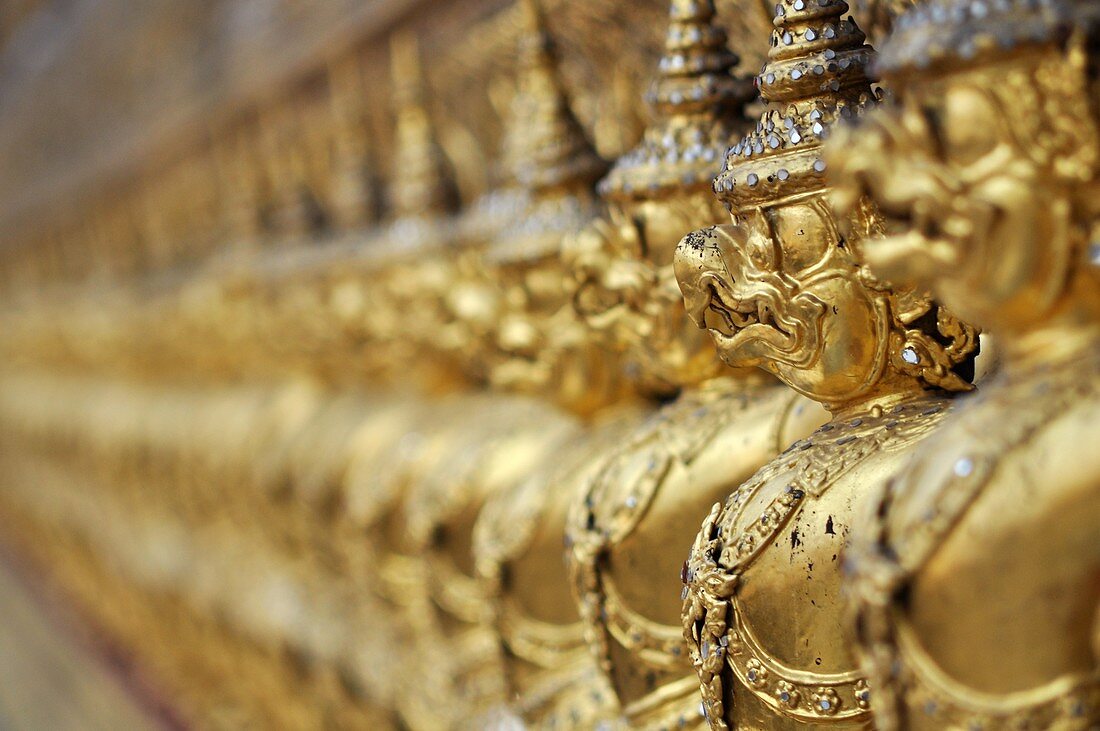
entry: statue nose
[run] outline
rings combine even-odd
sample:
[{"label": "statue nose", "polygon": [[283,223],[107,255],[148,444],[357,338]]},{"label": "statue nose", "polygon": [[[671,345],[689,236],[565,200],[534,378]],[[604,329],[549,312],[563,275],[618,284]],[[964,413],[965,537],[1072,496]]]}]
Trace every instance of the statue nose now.
[{"label": "statue nose", "polygon": [[705,328],[705,312],[709,305],[709,289],[701,286],[700,277],[707,269],[705,247],[703,243],[704,231],[695,231],[683,238],[677,246],[674,258],[674,268],[688,317],[698,327]]},{"label": "statue nose", "polygon": [[735,258],[747,247],[748,232],[738,225],[724,225],[695,231],[684,237],[678,245],[674,259],[674,269],[684,300],[685,308],[690,319],[700,328],[706,328],[706,313],[712,301],[714,282],[731,280],[723,251]]},{"label": "statue nose", "polygon": [[706,230],[696,230],[683,237],[677,245],[674,257],[674,261],[687,260],[693,260],[701,262],[707,234]]}]

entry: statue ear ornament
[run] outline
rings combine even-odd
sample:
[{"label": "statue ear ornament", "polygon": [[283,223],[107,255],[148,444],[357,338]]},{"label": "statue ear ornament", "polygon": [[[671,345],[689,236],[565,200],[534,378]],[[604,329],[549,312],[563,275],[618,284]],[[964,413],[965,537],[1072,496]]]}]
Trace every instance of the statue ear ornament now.
[{"label": "statue ear ornament", "polygon": [[860,269],[860,280],[872,291],[889,292],[892,297],[891,320],[888,349],[890,366],[898,372],[932,388],[957,393],[973,390],[975,358],[980,354],[979,331],[932,300],[929,296],[910,289],[904,289],[883,283],[864,264]]}]

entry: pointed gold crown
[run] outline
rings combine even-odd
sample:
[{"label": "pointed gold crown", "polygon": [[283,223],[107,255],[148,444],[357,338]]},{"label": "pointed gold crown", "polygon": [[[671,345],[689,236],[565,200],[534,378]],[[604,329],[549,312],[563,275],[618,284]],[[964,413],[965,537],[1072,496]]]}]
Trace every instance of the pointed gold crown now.
[{"label": "pointed gold crown", "polygon": [[1004,53],[1015,48],[1029,45],[1062,42],[1077,28],[1095,27],[1100,19],[1100,4],[1093,0],[928,0],[925,4],[917,6],[900,17],[875,66],[881,71],[893,75],[974,60],[989,53]]},{"label": "pointed gold crown", "polygon": [[745,130],[744,106],[755,97],[752,81],[731,75],[740,58],[728,49],[726,32],[716,23],[716,12],[713,0],[672,0],[664,53],[658,65],[658,76],[647,96],[654,117],[638,147],[621,157],[599,187],[601,195],[608,200],[656,197],[673,188],[681,191],[709,186],[717,163],[729,147]]},{"label": "pointed gold crown", "polygon": [[525,30],[520,41],[518,69],[518,86],[509,127],[509,155],[515,181],[536,195],[561,191],[570,193],[590,190],[607,169],[606,163],[599,157],[572,111],[558,74],[553,42],[546,29],[541,10],[535,0],[522,0]]},{"label": "pointed gold crown", "polygon": [[436,139],[436,133],[425,102],[425,82],[421,67],[418,43],[413,35],[396,33],[391,42],[391,63],[395,102],[397,111],[393,190],[393,216],[397,220],[434,217],[450,214],[457,210],[459,201],[451,167]]},{"label": "pointed gold crown", "polygon": [[366,118],[363,103],[363,92],[358,63],[354,57],[330,64],[328,79],[331,108],[331,187],[329,204],[334,221],[340,228],[350,228],[372,223],[377,211],[377,192],[369,170],[370,152],[367,142]]},{"label": "pointed gold crown", "polygon": [[293,238],[309,235],[315,226],[316,219],[312,196],[314,192],[309,189],[309,166],[303,133],[303,127],[300,108],[285,102],[270,104],[260,112],[261,134],[271,187],[272,202],[271,223],[276,232]]},{"label": "pointed gold crown", "polygon": [[849,10],[845,0],[782,0],[777,3],[768,61],[755,81],[767,106],[755,130],[728,151],[725,167],[714,181],[714,192],[734,212],[802,193],[824,188],[826,164],[821,155],[822,143],[837,120],[858,116],[876,101],[868,69],[875,53],[853,19],[841,17]]},{"label": "pointed gold crown", "polygon": [[527,194],[526,209],[511,226],[500,235],[490,248],[489,256],[498,261],[517,260],[544,256],[560,246],[562,236],[580,229],[598,212],[594,185],[607,172],[607,163],[599,157],[573,112],[558,75],[552,43],[536,0],[522,0],[525,30],[520,40],[517,89],[505,128],[504,158],[513,180]]}]

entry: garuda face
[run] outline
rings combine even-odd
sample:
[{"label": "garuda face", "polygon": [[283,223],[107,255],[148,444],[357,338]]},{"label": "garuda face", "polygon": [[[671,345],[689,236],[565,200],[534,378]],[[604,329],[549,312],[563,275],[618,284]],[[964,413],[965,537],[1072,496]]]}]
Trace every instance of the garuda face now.
[{"label": "garuda face", "polygon": [[631,376],[649,390],[670,392],[714,377],[720,369],[712,346],[696,328],[686,327],[683,303],[672,265],[672,255],[680,235],[698,221],[717,220],[717,207],[709,193],[611,206],[610,218],[590,225],[571,242],[569,256],[575,282],[572,304],[591,330],[602,335],[608,346],[625,352],[626,367]]},{"label": "garuda face", "polygon": [[517,265],[502,269],[497,273],[501,292],[499,318],[493,337],[496,352],[491,374],[494,381],[499,385],[526,391],[535,391],[547,388],[551,377],[551,363],[554,359],[550,352],[556,349],[558,337],[567,337],[566,333],[554,333],[551,325],[565,304],[553,262],[546,260],[535,264]]},{"label": "garuda face", "polygon": [[802,393],[825,403],[840,403],[868,392],[879,380],[885,366],[890,327],[887,295],[866,285],[847,242],[837,231],[831,211],[820,195],[778,208],[753,211],[743,216],[741,225],[710,228],[686,236],[677,250],[675,268],[690,318],[710,332],[724,361],[733,366],[760,366]]},{"label": "garuda face", "polygon": [[1046,318],[1064,292],[1068,270],[1089,232],[1075,229],[1080,183],[1088,175],[1096,154],[1094,125],[1085,103],[1084,73],[1075,74],[1062,52],[1049,49],[1022,52],[995,62],[962,66],[916,84],[900,83],[898,101],[870,116],[866,124],[835,137],[830,164],[839,191],[833,202],[843,211],[865,195],[874,200],[887,222],[887,237],[866,242],[864,252],[869,265],[886,280],[930,290],[959,316],[991,329],[1019,330]]},{"label": "garuda face", "polygon": [[556,254],[538,259],[496,267],[494,276],[499,292],[498,319],[492,333],[487,365],[490,379],[495,386],[526,393],[538,393],[554,400],[565,408],[582,413],[589,413],[617,397],[617,384],[613,376],[617,369],[617,360],[609,357],[588,338],[588,331],[573,309],[564,286],[560,260]]}]

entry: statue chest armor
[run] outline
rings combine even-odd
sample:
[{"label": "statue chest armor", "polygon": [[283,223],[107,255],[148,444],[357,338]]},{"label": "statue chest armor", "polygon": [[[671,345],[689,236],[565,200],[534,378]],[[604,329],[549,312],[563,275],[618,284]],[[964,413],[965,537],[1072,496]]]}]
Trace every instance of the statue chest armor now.
[{"label": "statue chest armor", "polygon": [[615,716],[618,711],[589,654],[564,564],[563,538],[569,506],[581,497],[602,456],[622,441],[645,415],[637,407],[627,406],[601,420],[554,451],[526,480],[488,499],[475,528],[474,542],[478,573],[489,590],[488,602],[504,659],[505,681],[513,698],[512,706],[527,723],[542,726],[586,727]]},{"label": "statue chest armor", "polygon": [[605,460],[583,501],[577,502],[569,523],[571,573],[576,586],[590,644],[608,677],[633,728],[690,727],[705,723],[699,711],[698,683],[683,645],[679,577],[683,558],[698,528],[698,517],[793,439],[804,434],[826,416],[821,408],[778,385],[741,383],[719,378],[704,387],[684,393],[677,401],[661,409]]},{"label": "statue chest armor", "polygon": [[992,384],[962,408],[922,451],[909,470],[883,490],[870,530],[852,550],[852,591],[860,620],[860,645],[876,689],[876,719],[882,729],[1058,729],[1062,731],[1093,729],[1100,723],[1100,671],[1095,644],[1100,597],[1094,581],[1100,573],[1100,549],[1095,540],[1100,457],[1094,457],[1095,416],[1100,410],[1100,354],[1091,354],[1091,361]]},{"label": "statue chest armor", "polygon": [[[441,616],[432,603],[428,567],[422,552],[418,552],[409,528],[408,513],[415,510],[411,492],[459,454],[466,453],[478,440],[493,434],[505,400],[479,394],[456,396],[434,407],[410,415],[402,436],[381,451],[368,450],[352,463],[347,476],[347,502],[349,514],[360,527],[359,535],[373,561],[368,580],[385,616],[391,618],[384,626],[395,635],[395,650],[401,655],[400,670],[390,682],[403,718],[414,728],[437,728],[455,719],[450,710],[456,707],[448,653],[442,661],[438,652],[425,653],[425,646],[439,637]],[[481,415],[477,424],[467,424],[468,415],[476,410]]]},{"label": "statue chest armor", "polygon": [[684,577],[688,590],[684,608],[684,633],[702,685],[705,710],[713,728],[794,728],[819,726],[862,728],[870,727],[870,687],[857,668],[841,609],[842,556],[851,528],[873,504],[874,489],[902,467],[916,444],[934,430],[951,402],[930,395],[890,408],[830,422],[774,459],[712,510],[694,544]]},{"label": "statue chest armor", "polygon": [[444,613],[465,624],[476,625],[484,619],[485,590],[475,575],[472,543],[475,519],[486,500],[493,494],[510,489],[534,469],[546,455],[578,431],[575,421],[545,403],[523,399],[501,398],[499,406],[487,414],[489,418],[482,427],[468,429],[468,435],[411,486],[407,500],[407,530],[414,550],[423,556],[428,565],[433,599]]},{"label": "statue chest armor", "polygon": [[[411,429],[398,440],[386,456],[374,465],[365,461],[354,464],[349,473],[349,508],[363,527],[363,538],[373,544],[370,550],[377,560],[377,578],[374,588],[381,598],[395,607],[409,608],[422,603],[415,598],[423,594],[422,586],[425,580],[423,563],[418,556],[414,556],[410,538],[406,529],[407,491],[446,458],[461,436],[452,426],[464,411],[482,402],[460,396],[416,418]],[[421,608],[410,612],[409,620],[422,626],[431,623],[421,616]]]},{"label": "statue chest armor", "polygon": [[433,663],[447,670],[435,684],[437,688],[448,688],[446,697],[438,695],[436,699],[452,709],[453,719],[476,718],[502,697],[499,651],[485,622],[485,607],[489,597],[486,583],[475,575],[472,545],[475,520],[487,497],[512,487],[548,453],[577,430],[575,421],[542,402],[497,396],[498,404],[478,414],[485,422],[479,427],[465,427],[464,436],[411,485],[406,500],[406,529],[411,549],[423,562],[423,583],[417,590],[423,594],[424,612],[419,643],[424,654],[434,656]]}]

